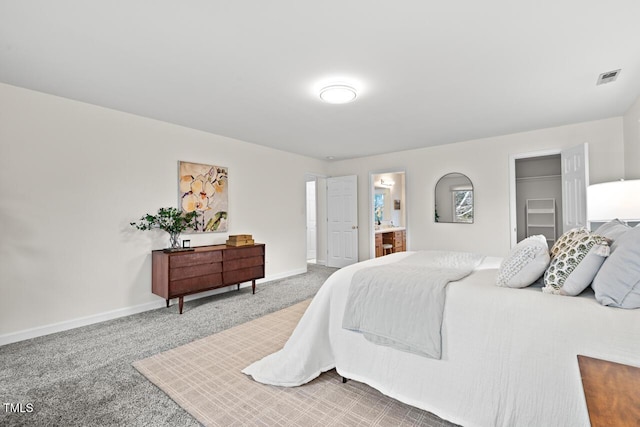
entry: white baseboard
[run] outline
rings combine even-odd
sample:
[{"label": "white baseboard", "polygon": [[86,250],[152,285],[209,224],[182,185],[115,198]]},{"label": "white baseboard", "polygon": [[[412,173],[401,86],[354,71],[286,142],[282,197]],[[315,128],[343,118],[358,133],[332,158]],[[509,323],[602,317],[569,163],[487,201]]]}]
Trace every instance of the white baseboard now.
[{"label": "white baseboard", "polygon": [[165,301],[161,300],[155,302],[151,302],[100,313],[93,315],[82,317],[28,329],[8,334],[0,335],[0,346],[16,342],[64,331],[101,322],[160,308],[166,305]]},{"label": "white baseboard", "polygon": [[[38,337],[68,330],[114,319],[156,309],[166,307],[166,301],[161,300],[104,312],[93,315],[77,318],[55,323],[6,334],[0,335],[0,346]],[[189,301],[231,291],[237,289],[237,285],[232,285],[226,287],[191,295],[185,296],[184,300]],[[255,281],[258,284],[280,279],[307,272],[307,267],[275,275]],[[241,284],[241,288],[251,286],[251,282],[246,282]]]},{"label": "white baseboard", "polygon": [[305,264],[305,267],[304,267],[275,275],[269,276],[269,277],[257,280],[256,283],[264,283],[266,282],[278,280],[296,275],[305,273],[308,271]]}]

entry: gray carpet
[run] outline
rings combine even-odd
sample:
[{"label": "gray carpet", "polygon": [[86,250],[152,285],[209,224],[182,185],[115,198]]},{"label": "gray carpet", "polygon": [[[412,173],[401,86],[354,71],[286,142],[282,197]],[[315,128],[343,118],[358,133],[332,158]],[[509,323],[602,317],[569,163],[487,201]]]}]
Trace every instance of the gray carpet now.
[{"label": "gray carpet", "polygon": [[299,302],[313,296],[324,281],[335,269],[310,264],[306,274],[258,285],[256,294],[252,296],[250,288],[196,300],[185,303],[183,315],[178,315],[177,303],[168,309],[160,309],[0,347],[0,403],[33,404],[33,412],[7,413],[4,406],[0,407],[0,426],[198,426],[197,421],[134,369],[131,364],[135,361],[229,328]]}]

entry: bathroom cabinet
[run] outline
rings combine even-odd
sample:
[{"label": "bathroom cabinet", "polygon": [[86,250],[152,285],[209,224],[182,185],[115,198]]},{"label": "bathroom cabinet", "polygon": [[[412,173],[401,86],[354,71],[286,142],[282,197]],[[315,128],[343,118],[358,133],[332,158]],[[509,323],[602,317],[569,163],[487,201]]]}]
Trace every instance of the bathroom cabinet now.
[{"label": "bathroom cabinet", "polygon": [[375,257],[381,257],[383,254],[383,246],[382,248],[383,242],[383,238],[381,233],[377,233],[376,235],[375,233]]},{"label": "bathroom cabinet", "polygon": [[383,244],[392,244],[392,253],[401,252],[406,251],[406,230],[403,228],[393,228],[386,230],[377,230],[375,233],[376,238],[375,243],[375,251],[376,257],[383,256],[384,254],[382,248]]}]

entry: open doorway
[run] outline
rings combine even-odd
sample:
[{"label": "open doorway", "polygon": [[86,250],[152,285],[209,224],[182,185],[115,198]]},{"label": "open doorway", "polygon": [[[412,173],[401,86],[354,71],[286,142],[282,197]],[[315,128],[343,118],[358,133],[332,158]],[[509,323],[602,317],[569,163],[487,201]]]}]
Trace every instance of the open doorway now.
[{"label": "open doorway", "polygon": [[305,191],[306,243],[306,259],[308,263],[323,265],[327,265],[327,195],[326,190],[327,182],[326,177],[309,173],[305,175]]},{"label": "open doorway", "polygon": [[533,235],[544,235],[550,248],[554,244],[562,230],[562,195],[561,162],[560,154],[515,159],[516,188],[517,234],[517,242]]},{"label": "open doorway", "polygon": [[541,234],[545,236],[549,245],[553,245],[561,234],[573,228],[586,226],[586,190],[589,183],[589,168],[588,143],[568,148],[512,155],[510,166],[510,203],[511,247],[515,246],[519,241],[531,235]]},{"label": "open doorway", "polygon": [[315,264],[317,261],[317,211],[316,194],[317,180],[306,181],[306,231],[307,251],[306,257],[307,263],[311,263]]},{"label": "open doorway", "polygon": [[370,173],[370,236],[370,258],[378,257],[393,253],[407,250],[407,214],[406,179],[404,170],[389,170],[387,171],[375,171]]}]

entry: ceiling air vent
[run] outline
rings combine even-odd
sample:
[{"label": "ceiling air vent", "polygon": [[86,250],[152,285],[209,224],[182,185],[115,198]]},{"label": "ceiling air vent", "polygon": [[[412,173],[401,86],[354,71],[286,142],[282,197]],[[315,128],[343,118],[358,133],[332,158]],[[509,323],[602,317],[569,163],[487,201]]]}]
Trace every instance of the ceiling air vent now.
[{"label": "ceiling air vent", "polygon": [[597,81],[597,85],[599,85],[612,82],[616,80],[622,69],[618,69],[600,74]]}]

